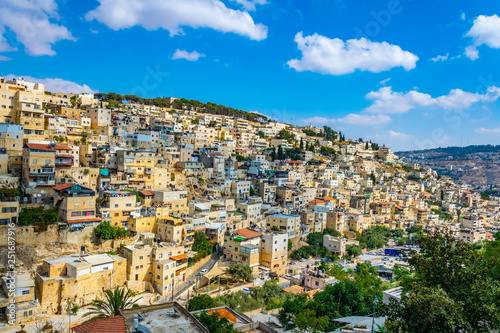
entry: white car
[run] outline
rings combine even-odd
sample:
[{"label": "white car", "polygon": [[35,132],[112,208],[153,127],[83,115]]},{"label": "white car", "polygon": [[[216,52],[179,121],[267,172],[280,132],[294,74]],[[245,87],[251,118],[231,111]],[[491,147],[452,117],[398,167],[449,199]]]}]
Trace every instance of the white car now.
[{"label": "white car", "polygon": [[301,262],[305,262],[308,260],[305,258],[301,258],[300,260]]},{"label": "white car", "polygon": [[208,269],[202,269],[200,273],[203,275],[207,273],[208,273]]},{"label": "white car", "polygon": [[242,288],[241,290],[245,293],[250,293],[250,291],[251,293],[250,288]]}]

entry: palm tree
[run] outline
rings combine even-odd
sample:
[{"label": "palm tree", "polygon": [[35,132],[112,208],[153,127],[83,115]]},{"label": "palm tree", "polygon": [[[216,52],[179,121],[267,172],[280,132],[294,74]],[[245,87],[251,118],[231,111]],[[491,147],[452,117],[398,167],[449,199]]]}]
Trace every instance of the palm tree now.
[{"label": "palm tree", "polygon": [[92,307],[90,307],[90,312],[85,313],[84,316],[88,316],[93,315],[93,318],[102,318],[115,316],[120,314],[120,310],[125,309],[131,308],[136,304],[139,299],[133,300],[132,298],[133,296],[131,290],[119,287],[113,290],[104,290],[105,300],[95,300]]},{"label": "palm tree", "polygon": [[70,98],[70,101],[73,107],[77,107],[75,106],[79,103],[79,99],[78,96],[74,95]]}]

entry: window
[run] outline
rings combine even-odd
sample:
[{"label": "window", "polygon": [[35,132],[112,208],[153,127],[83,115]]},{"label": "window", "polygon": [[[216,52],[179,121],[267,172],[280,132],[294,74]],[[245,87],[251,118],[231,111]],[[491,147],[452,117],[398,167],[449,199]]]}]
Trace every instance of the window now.
[{"label": "window", "polygon": [[26,295],[30,294],[30,291],[28,290],[23,290],[22,293],[22,295]]},{"label": "window", "polygon": [[37,163],[37,159],[33,159],[33,163]]},{"label": "window", "polygon": [[139,259],[142,260],[143,258],[143,256],[140,256]]}]

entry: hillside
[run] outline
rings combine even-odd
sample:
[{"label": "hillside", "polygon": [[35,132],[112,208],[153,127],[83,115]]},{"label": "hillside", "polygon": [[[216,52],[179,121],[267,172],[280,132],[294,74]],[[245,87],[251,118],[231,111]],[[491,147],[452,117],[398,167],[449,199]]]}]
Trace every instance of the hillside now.
[{"label": "hillside", "polygon": [[500,145],[471,145],[473,146],[439,148],[426,150],[399,152],[395,153],[409,162],[418,163],[423,166],[429,166],[436,170],[439,174],[452,177],[456,181],[473,185],[485,190],[489,188],[496,188],[500,183]]}]

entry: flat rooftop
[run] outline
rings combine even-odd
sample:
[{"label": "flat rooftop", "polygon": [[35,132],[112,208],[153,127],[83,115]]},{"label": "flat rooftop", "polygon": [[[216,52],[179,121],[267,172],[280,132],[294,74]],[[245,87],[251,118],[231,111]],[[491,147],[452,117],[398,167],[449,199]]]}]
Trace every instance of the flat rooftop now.
[{"label": "flat rooftop", "polygon": [[203,327],[186,309],[174,302],[175,303],[167,303],[149,306],[145,306],[124,310],[122,311],[128,332],[132,332],[133,330],[134,318],[140,317],[139,324],[148,328],[150,333],[161,333],[165,332],[172,333],[188,333],[195,332],[208,333],[208,330]]}]

